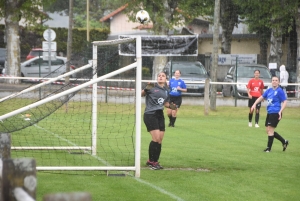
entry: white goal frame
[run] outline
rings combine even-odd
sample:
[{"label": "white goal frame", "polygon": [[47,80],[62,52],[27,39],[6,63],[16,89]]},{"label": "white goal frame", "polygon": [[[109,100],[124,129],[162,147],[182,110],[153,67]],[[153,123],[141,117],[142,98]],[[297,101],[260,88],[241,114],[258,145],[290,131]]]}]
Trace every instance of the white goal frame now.
[{"label": "white goal frame", "polygon": [[[63,170],[83,170],[126,171],[135,171],[135,177],[140,177],[141,145],[141,99],[142,65],[142,47],[141,36],[137,36],[133,38],[120,39],[108,41],[96,41],[92,42],[93,46],[93,60],[92,64],[93,72],[93,79],[87,82],[62,92],[36,102],[8,113],[0,116],[0,121],[23,112],[61,97],[77,91],[88,86],[92,85],[92,130],[92,142],[91,147],[21,147],[12,147],[12,149],[33,150],[33,149],[62,150],[68,149],[87,150],[91,150],[91,154],[95,156],[96,154],[97,140],[97,83],[101,81],[131,69],[136,68],[136,85],[135,94],[136,98],[135,113],[135,159],[134,166],[71,166],[39,166],[35,168],[38,170],[50,171]],[[120,44],[136,40],[136,62],[100,77],[97,77],[97,46],[102,46],[112,44]],[[37,88],[61,78],[68,76],[79,71],[79,68],[74,72],[70,72],[56,78],[50,79],[46,82],[7,97],[0,100],[2,101],[11,97],[16,96]],[[91,67],[90,63],[89,65],[83,66],[80,70],[86,69]]]}]

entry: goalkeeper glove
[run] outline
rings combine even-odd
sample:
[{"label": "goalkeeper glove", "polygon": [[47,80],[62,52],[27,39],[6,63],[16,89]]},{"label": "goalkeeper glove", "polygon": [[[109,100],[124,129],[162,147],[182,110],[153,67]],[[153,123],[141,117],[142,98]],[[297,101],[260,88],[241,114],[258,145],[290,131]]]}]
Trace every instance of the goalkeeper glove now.
[{"label": "goalkeeper glove", "polygon": [[169,108],[172,110],[176,110],[177,108],[175,104],[173,103],[169,103]]},{"label": "goalkeeper glove", "polygon": [[148,93],[154,86],[154,83],[148,83],[146,87],[144,88],[144,92]]}]

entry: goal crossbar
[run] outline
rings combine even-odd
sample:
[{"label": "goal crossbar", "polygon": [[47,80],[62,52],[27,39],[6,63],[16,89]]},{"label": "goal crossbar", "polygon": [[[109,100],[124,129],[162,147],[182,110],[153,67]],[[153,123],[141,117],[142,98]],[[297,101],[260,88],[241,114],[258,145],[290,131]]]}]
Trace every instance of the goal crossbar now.
[{"label": "goal crossbar", "polygon": [[113,40],[101,41],[96,41],[92,42],[93,45],[98,46],[113,45],[126,43],[131,42],[136,40],[135,36],[136,37],[135,35],[134,37],[130,38],[117,39]]}]

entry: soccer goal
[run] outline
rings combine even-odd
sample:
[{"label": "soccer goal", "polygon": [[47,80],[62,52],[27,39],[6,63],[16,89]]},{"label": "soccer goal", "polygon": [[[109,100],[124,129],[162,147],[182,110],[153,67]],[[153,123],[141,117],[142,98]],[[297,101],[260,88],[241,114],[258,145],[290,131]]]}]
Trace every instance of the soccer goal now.
[{"label": "soccer goal", "polygon": [[[93,41],[92,62],[78,69],[55,78],[46,79],[41,83],[27,88],[17,93],[8,95],[0,100],[0,132],[12,133],[12,157],[34,157],[37,162],[37,170],[58,171],[64,170],[73,171],[83,170],[124,171],[134,171],[136,177],[140,177],[141,121],[141,77],[142,73],[141,48],[141,38],[139,36],[132,38],[128,38],[109,41]],[[133,57],[119,55],[121,44],[135,44],[136,53]],[[85,72],[79,74],[88,76],[63,82],[59,81],[67,77],[73,77],[80,72]]]}]

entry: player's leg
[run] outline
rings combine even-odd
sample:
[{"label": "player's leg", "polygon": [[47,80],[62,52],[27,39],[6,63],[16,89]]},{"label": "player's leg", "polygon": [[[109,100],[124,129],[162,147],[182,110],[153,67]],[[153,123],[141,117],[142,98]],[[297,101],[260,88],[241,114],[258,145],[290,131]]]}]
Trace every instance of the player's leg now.
[{"label": "player's leg", "polygon": [[[258,103],[256,106],[255,122],[255,127],[258,128],[259,127],[258,122],[259,122],[259,118],[260,114],[258,113],[260,113],[261,103]],[[255,98],[255,102],[257,99],[258,98]]]},{"label": "player's leg", "polygon": [[[178,107],[176,110],[172,110],[172,119],[171,126],[174,127],[175,125],[175,120],[176,122]],[[176,106],[177,106],[177,105],[176,104]]]},{"label": "player's leg", "polygon": [[253,111],[251,111],[251,108],[254,102],[253,101],[253,96],[252,98],[248,100],[249,113],[248,114],[248,126],[251,127],[252,127],[252,123]]},{"label": "player's leg", "polygon": [[[283,149],[283,151],[285,151],[289,143],[289,141],[285,139],[278,133],[274,131],[274,138],[278,140],[282,143]],[[280,119],[278,122],[279,124]]]},{"label": "player's leg", "polygon": [[176,126],[175,125],[175,122],[177,118],[177,114],[178,110],[180,107],[182,103],[182,98],[183,97],[179,96],[174,99],[174,103],[176,104],[176,108],[178,108],[176,110],[172,110],[172,127]]},{"label": "player's leg", "polygon": [[157,163],[155,167],[152,168],[155,169],[163,169],[163,168],[158,161],[159,161],[160,156],[162,148],[162,142],[164,137],[165,129],[165,120],[164,115],[161,111],[161,113],[158,117],[159,123],[159,131],[160,129],[159,136],[159,142],[160,142],[158,146],[158,151],[156,161],[157,159]]},{"label": "player's leg", "polygon": [[[172,110],[168,108],[167,110],[167,114],[169,119],[169,123],[168,126],[171,127],[172,125],[173,119],[172,114]],[[174,103],[175,105],[174,101],[174,97],[172,96],[170,96],[170,103]]]},{"label": "player's leg", "polygon": [[172,110],[168,108],[167,111],[167,115],[169,119],[169,122],[168,126],[170,127],[172,124]]},{"label": "player's leg", "polygon": [[[263,151],[268,152],[270,152],[273,144],[274,137],[275,134],[277,138],[278,137],[280,136],[277,136],[274,131],[277,126],[279,122],[279,114],[277,113],[273,113],[271,114],[267,114],[266,122],[265,122],[267,134],[268,135],[268,139],[267,148]],[[287,143],[288,145],[288,142]]]},{"label": "player's leg", "polygon": [[151,167],[152,167],[157,157],[157,155],[159,147],[159,141],[161,144],[161,140],[159,126],[158,118],[157,118],[156,114],[144,114],[144,122],[147,128],[147,131],[151,134],[151,138],[152,138],[149,144],[149,147],[148,152],[149,158],[145,164]]},{"label": "player's leg", "polygon": [[274,137],[274,130],[275,128],[271,126],[267,126],[266,129],[268,137],[267,148],[263,151],[268,152],[270,152],[272,148]]}]

